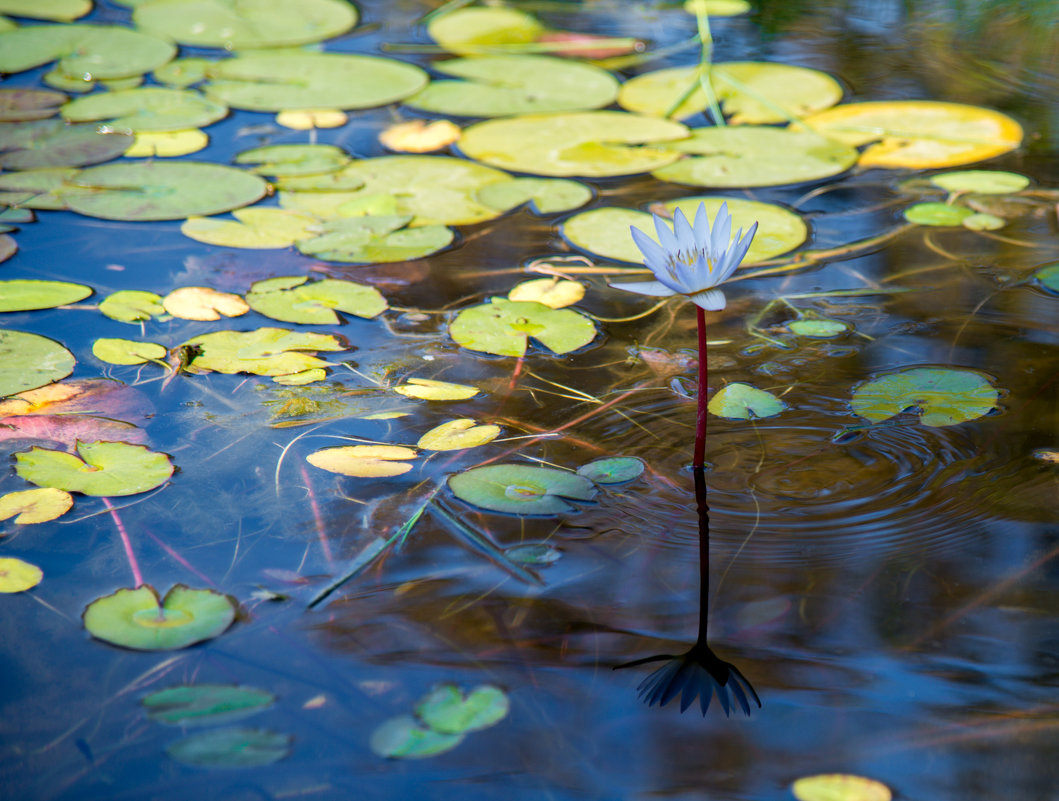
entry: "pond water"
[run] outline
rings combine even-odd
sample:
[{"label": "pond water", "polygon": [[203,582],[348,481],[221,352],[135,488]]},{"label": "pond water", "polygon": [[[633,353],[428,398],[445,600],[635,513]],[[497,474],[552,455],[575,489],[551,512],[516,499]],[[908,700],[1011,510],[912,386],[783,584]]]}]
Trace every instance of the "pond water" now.
[{"label": "pond water", "polygon": [[[749,15],[712,19],[715,61],[775,61],[823,70],[842,82],[848,100],[930,99],[988,106],[1016,118],[1026,133],[1020,148],[975,168],[1029,175],[1037,191],[998,232],[905,225],[902,211],[921,198],[898,187],[924,170],[853,170],[823,183],[718,193],[795,208],[811,227],[805,250],[849,249],[805,267],[732,283],[726,310],[709,316],[711,391],[742,381],[783,398],[781,414],[754,420],[709,419],[709,640],[718,657],[738,666],[763,702],[748,716],[644,705],[635,688],[657,665],[612,669],[622,663],[690,648],[699,626],[700,536],[690,461],[694,425],[695,327],[691,305],[673,300],[648,315],[652,300],[611,289],[558,234],[569,213],[535,215],[527,208],[459,230],[455,246],[422,259],[382,265],[334,265],[288,249],[242,250],[199,243],[180,234],[180,221],[115,222],[49,210],[14,233],[20,251],[3,265],[3,277],[71,281],[91,286],[95,295],[70,307],[4,314],[3,327],[58,339],[78,358],[72,379],[111,377],[136,390],[110,415],[143,425],[150,450],[168,454],[178,470],[162,489],[107,500],[81,494],[68,514],[40,525],[1,524],[0,554],[41,566],[42,584],[1,598],[0,797],[14,799],[717,799],[789,799],[796,778],[838,772],[877,779],[902,798],[1049,799],[1059,778],[1059,674],[1057,474],[1059,299],[1031,275],[1059,258],[1054,190],[1059,187],[1059,50],[1053,34],[1059,13],[1049,2],[760,2]],[[115,290],[205,286],[242,295],[253,281],[287,275],[342,278],[376,286],[392,307],[380,317],[301,329],[344,336],[355,349],[326,355],[333,366],[323,383],[286,387],[253,375],[171,375],[157,365],[113,366],[92,357],[92,341],[103,336],[176,344],[210,331],[278,325],[257,312],[219,324],[172,318],[132,325],[100,316],[95,304]],[[523,360],[462,349],[446,332],[454,314],[531,278],[540,259],[588,287],[577,309],[598,319],[593,343],[559,357],[536,345]],[[183,650],[147,652],[109,646],[85,632],[80,616],[90,601],[136,584],[120,529],[125,531],[144,580],[163,593],[174,584],[215,589],[238,600],[239,618],[223,635]],[[206,729],[165,725],[145,717],[142,697],[181,684],[240,684],[273,693],[275,703],[237,725],[276,733],[282,758],[260,767],[192,767],[166,754],[174,742]],[[559,516],[521,517],[480,510],[453,497],[445,478],[488,461],[572,468],[615,454],[643,459],[646,471]],[[1000,391],[995,411],[955,425],[925,426],[914,409],[872,426],[850,408],[854,388],[889,371],[922,366],[975,370]],[[435,757],[387,759],[372,751],[372,733],[444,685],[501,688],[511,707],[503,719]],[[236,153],[265,144],[329,142],[362,159],[386,154],[376,135],[392,122],[423,115],[398,105],[350,113],[347,125],[305,133],[276,126],[272,113],[239,111],[208,127],[210,146],[190,159],[229,164]],[[426,430],[458,417],[501,426],[500,439],[472,449],[436,452],[396,478],[349,478],[307,464],[310,452],[355,441],[413,445]],[[558,29],[641,38],[660,49],[693,37],[697,20],[673,3],[588,2],[516,4]],[[327,51],[379,54],[391,43],[428,43],[419,21],[430,2],[361,2],[357,29],[326,44]],[[638,175],[587,181],[595,195],[585,208],[634,207],[710,192]],[[409,400],[388,390],[412,377],[475,385],[475,398],[446,402]],[[795,314],[777,299],[851,327],[839,338],[794,337],[785,327]],[[387,538],[407,534],[325,598],[327,588]],[[696,46],[621,73],[698,63]],[[101,2],[83,22],[127,22],[129,9]],[[550,563],[525,565],[513,547],[537,543]],[[11,76],[5,86],[39,86],[45,67]],[[0,479],[0,494],[32,487],[12,469]],[[426,67],[435,56],[425,49],[387,54]],[[22,437],[2,443],[11,455],[34,445]],[[889,232],[895,235],[869,248],[855,243]]]}]

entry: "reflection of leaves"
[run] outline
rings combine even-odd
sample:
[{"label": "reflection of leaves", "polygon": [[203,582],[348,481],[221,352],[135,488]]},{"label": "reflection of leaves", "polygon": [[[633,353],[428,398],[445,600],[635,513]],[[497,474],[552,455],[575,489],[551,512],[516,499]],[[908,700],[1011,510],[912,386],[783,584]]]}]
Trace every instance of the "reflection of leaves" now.
[{"label": "reflection of leaves", "polygon": [[250,767],[270,764],[284,758],[290,751],[292,736],[267,730],[236,727],[214,729],[189,736],[166,747],[167,754],[175,760],[184,764],[204,768],[223,767],[227,768]]},{"label": "reflection of leaves", "polygon": [[908,368],[862,383],[854,391],[850,406],[855,413],[874,422],[882,421],[912,408],[918,409],[922,415],[922,424],[929,426],[947,426],[976,419],[987,414],[995,408],[1000,394],[985,375],[972,371],[952,368]]},{"label": "reflection of leaves", "polygon": [[502,356],[524,356],[531,338],[557,354],[567,353],[590,343],[596,336],[595,326],[589,318],[571,309],[554,309],[534,301],[512,301],[502,298],[492,298],[490,303],[478,305],[464,310],[450,324],[449,333],[456,342],[469,349]]},{"label": "reflection of leaves", "polygon": [[133,589],[119,589],[114,593],[97,599],[88,605],[83,614],[84,627],[97,639],[135,650],[174,650],[215,637],[224,632],[235,620],[236,602],[228,596],[211,590],[194,589],[178,584],[171,588],[163,600],[149,584]]},{"label": "reflection of leaves", "polygon": [[274,702],[275,696],[269,692],[250,687],[208,684],[200,684],[171,687],[154,692],[140,700],[149,719],[168,725],[212,725],[246,717],[260,711]]},{"label": "reflection of leaves", "polygon": [[17,28],[0,34],[0,73],[16,73],[57,60],[62,73],[76,76],[89,74],[98,79],[127,77],[149,71],[169,61],[177,50],[170,42],[126,27],[79,24],[67,25],[36,25]]},{"label": "reflection of leaves", "polygon": [[435,731],[447,734],[458,734],[485,729],[496,724],[509,713],[509,701],[506,693],[499,688],[491,685],[478,686],[465,696],[457,686],[446,683],[419,700],[415,707],[415,712],[420,719]]}]

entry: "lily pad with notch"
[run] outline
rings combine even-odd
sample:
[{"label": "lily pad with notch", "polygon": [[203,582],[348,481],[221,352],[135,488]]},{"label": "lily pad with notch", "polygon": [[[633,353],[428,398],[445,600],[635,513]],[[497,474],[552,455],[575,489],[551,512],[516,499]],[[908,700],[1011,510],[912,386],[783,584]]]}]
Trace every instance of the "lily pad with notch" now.
[{"label": "lily pad with notch", "polygon": [[417,455],[414,449],[402,446],[386,445],[354,445],[325,448],[311,453],[306,458],[309,463],[321,469],[347,476],[367,478],[398,476],[408,472],[413,466],[409,460],[414,459]]},{"label": "lily pad with notch", "polygon": [[642,459],[635,457],[618,456],[600,458],[587,463],[578,468],[577,473],[598,484],[608,485],[628,482],[640,476],[645,471],[645,464]]},{"label": "lily pad with notch", "polygon": [[58,119],[45,119],[6,124],[0,127],[0,167],[9,170],[22,170],[46,167],[77,167],[104,162],[121,156],[134,141],[131,133],[119,131],[101,132],[96,125],[69,125]]},{"label": "lily pad with notch", "polygon": [[220,246],[249,249],[277,249],[289,247],[301,239],[312,238],[314,229],[322,222],[315,216],[285,209],[254,206],[235,210],[231,213],[235,220],[198,216],[189,217],[181,226],[181,233],[196,241]]},{"label": "lily pad with notch", "polygon": [[145,87],[90,95],[70,102],[62,108],[62,115],[69,122],[109,121],[109,126],[116,129],[128,129],[135,133],[146,132],[173,131],[203,127],[223,118],[228,114],[228,106],[209,99],[194,91],[159,87]]},{"label": "lily pad with notch", "polygon": [[133,323],[163,316],[166,312],[160,296],[153,292],[138,290],[120,290],[107,296],[99,305],[99,311],[110,319],[124,322]]},{"label": "lily pad with notch", "polygon": [[88,286],[66,282],[34,279],[15,279],[0,281],[0,313],[47,309],[66,305],[85,299],[94,291]]},{"label": "lily pad with notch", "polygon": [[923,424],[932,427],[948,426],[977,419],[990,413],[996,408],[1000,394],[986,375],[972,370],[944,367],[912,367],[883,375],[860,384],[854,390],[851,402],[852,412],[873,422],[886,420],[910,409],[918,410]]},{"label": "lily pad with notch", "polygon": [[304,254],[327,261],[346,263],[384,263],[404,261],[425,257],[449,246],[454,238],[453,232],[444,225],[428,225],[420,227],[407,227],[412,218],[406,215],[369,215],[328,221],[319,225],[317,236],[300,240],[295,245]]},{"label": "lily pad with notch", "polygon": [[251,169],[255,173],[272,176],[294,176],[333,172],[342,168],[350,163],[352,159],[342,148],[333,145],[321,144],[283,144],[265,146],[243,151],[236,156],[235,163],[256,165]]},{"label": "lily pad with notch", "polygon": [[279,321],[307,324],[337,324],[343,321],[336,312],[342,312],[366,319],[375,318],[389,307],[381,292],[373,287],[355,282],[333,279],[325,279],[309,283],[307,276],[289,276],[254,282],[245,297],[250,307],[259,313]]},{"label": "lily pad with notch", "polygon": [[491,424],[478,424],[471,418],[460,418],[439,425],[424,434],[417,442],[418,447],[425,450],[439,451],[460,450],[479,446],[492,441],[498,437],[501,431],[499,426]]},{"label": "lily pad with notch", "polygon": [[15,517],[14,523],[21,525],[37,524],[55,519],[66,513],[73,505],[73,499],[70,494],[62,490],[49,487],[7,493],[0,497],[0,521]]},{"label": "lily pad with notch", "polygon": [[784,402],[771,393],[741,382],[734,382],[727,385],[713,395],[708,404],[709,411],[717,416],[729,419],[757,419],[775,416],[788,407]]},{"label": "lily pad with notch", "polygon": [[436,731],[420,723],[410,715],[403,715],[387,720],[374,730],[369,741],[370,748],[375,754],[387,758],[417,759],[435,756],[453,749],[463,741],[465,734],[447,734]]},{"label": "lily pad with notch", "polygon": [[528,203],[530,210],[539,215],[559,213],[579,208],[589,202],[593,196],[593,189],[582,183],[567,179],[521,178],[512,179],[488,184],[477,191],[475,198],[480,202],[499,211],[506,211]]},{"label": "lily pad with notch", "polygon": [[75,361],[74,355],[56,341],[36,334],[14,330],[0,330],[0,398],[43,386],[66,377],[73,372]]},{"label": "lily pad with notch", "polygon": [[457,54],[480,55],[509,45],[530,44],[536,42],[546,30],[537,18],[525,12],[505,6],[455,8],[448,13],[436,16],[428,23],[427,32],[443,48]]},{"label": "lily pad with notch", "polygon": [[149,362],[163,362],[168,354],[166,347],[157,343],[136,341],[118,338],[100,338],[93,341],[92,352],[97,359],[110,364],[123,365],[137,365]]},{"label": "lily pad with notch", "polygon": [[194,337],[183,344],[192,348],[195,354],[190,361],[187,369],[192,372],[212,371],[229,374],[246,373],[265,376],[276,376],[300,373],[313,368],[328,367],[329,363],[315,355],[319,351],[333,352],[347,350],[348,346],[336,336],[311,332],[303,332],[271,327],[263,327],[252,331],[218,331]]},{"label": "lily pad with notch", "polygon": [[167,725],[192,726],[226,723],[247,717],[265,709],[274,703],[275,696],[267,691],[245,686],[209,684],[195,684],[171,687],[150,693],[142,698],[141,703],[149,719]]},{"label": "lily pad with notch", "polygon": [[449,477],[448,484],[455,496],[472,505],[499,512],[520,515],[551,516],[577,511],[570,501],[592,502],[597,491],[595,484],[587,478],[572,472],[546,467],[538,467],[522,464],[499,464],[472,468]]},{"label": "lily pad with notch", "polygon": [[493,685],[479,685],[465,695],[458,687],[452,684],[445,684],[436,688],[418,701],[415,707],[415,714],[432,730],[445,734],[459,734],[486,729],[500,722],[509,712],[510,704],[507,694],[501,689]]},{"label": "lily pad with notch", "polygon": [[87,606],[82,616],[85,629],[97,639],[129,649],[147,651],[177,650],[218,636],[228,629],[235,620],[238,604],[231,596],[207,589],[192,589],[177,583],[162,598],[150,584],[133,589],[123,588],[109,595],[98,598]]},{"label": "lily pad with notch", "polygon": [[65,452],[34,447],[28,451],[16,453],[16,474],[39,487],[51,487],[92,496],[126,496],[148,491],[165,483],[172,475],[174,467],[165,453],[150,451],[147,447],[123,442],[97,441],[77,443],[77,455]]},{"label": "lily pad with notch", "polygon": [[168,62],[176,54],[176,47],[169,41],[127,27],[83,24],[47,24],[20,27],[0,34],[0,73],[16,73],[56,61],[65,75],[91,75],[93,79],[123,78],[148,72]]},{"label": "lily pad with notch", "polygon": [[466,348],[495,355],[521,357],[525,355],[531,338],[556,354],[564,354],[589,344],[596,337],[597,331],[593,321],[573,309],[554,309],[535,301],[515,301],[494,297],[487,303],[474,306],[460,312],[449,326],[449,334],[457,343]]}]

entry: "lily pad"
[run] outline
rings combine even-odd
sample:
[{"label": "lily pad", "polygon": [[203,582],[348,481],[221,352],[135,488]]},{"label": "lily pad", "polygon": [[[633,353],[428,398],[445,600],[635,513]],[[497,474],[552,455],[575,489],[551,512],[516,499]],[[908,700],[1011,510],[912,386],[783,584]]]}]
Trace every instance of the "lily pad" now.
[{"label": "lily pad", "polygon": [[93,4],[92,0],[0,0],[0,14],[37,19],[64,22],[68,22],[85,15],[92,9]]},{"label": "lily pad", "polygon": [[272,705],[276,698],[272,693],[251,687],[209,684],[198,684],[172,687],[151,693],[140,700],[149,719],[167,725],[193,726],[226,723],[252,715]]},{"label": "lily pad", "polygon": [[369,744],[374,753],[385,758],[425,758],[447,752],[461,743],[464,738],[464,734],[445,734],[426,727],[417,722],[413,717],[406,715],[389,719],[375,729],[370,738]]},{"label": "lily pad", "polygon": [[158,83],[177,88],[185,88],[200,82],[206,79],[207,69],[216,61],[209,59],[194,57],[176,58],[152,72],[154,79]]},{"label": "lily pad", "polygon": [[593,191],[586,185],[576,181],[565,179],[516,178],[509,180],[490,183],[479,189],[475,196],[478,201],[499,211],[506,211],[529,202],[531,211],[537,214],[550,214],[572,210],[581,207],[592,199]]},{"label": "lily pad", "polygon": [[204,97],[195,91],[156,87],[147,87],[91,95],[72,101],[62,108],[62,116],[69,122],[79,122],[109,120],[110,127],[137,132],[174,131],[202,127],[225,117],[228,112],[227,106]]},{"label": "lily pad", "polygon": [[573,309],[554,309],[534,301],[513,301],[496,297],[488,303],[477,305],[461,311],[449,326],[450,336],[459,344],[469,349],[501,356],[525,356],[530,338],[557,354],[564,354],[589,344],[597,334],[594,322]]},{"label": "lily pad", "polygon": [[995,157],[1019,147],[1023,137],[1022,127],[1010,117],[989,109],[968,105],[930,101],[879,101],[840,105],[805,118],[803,123],[820,133],[852,146],[869,145],[860,156],[859,163],[864,167],[927,169],[962,165]]},{"label": "lily pad", "polygon": [[491,46],[503,45],[535,43],[544,31],[544,27],[534,16],[508,7],[484,7],[459,8],[433,18],[428,24],[427,32],[440,46],[454,53],[472,55],[491,52]]},{"label": "lily pad", "polygon": [[447,684],[438,687],[419,701],[415,707],[416,715],[434,731],[446,734],[462,734],[487,728],[496,724],[508,714],[510,705],[507,695],[502,689],[492,685],[479,685],[465,696],[456,685]]},{"label": "lily pad", "polygon": [[172,759],[189,766],[204,768],[246,768],[271,764],[284,758],[289,754],[293,736],[268,730],[233,727],[214,729],[191,735],[167,746],[165,751]]},{"label": "lily pad", "polygon": [[393,388],[394,392],[412,398],[427,400],[445,401],[464,400],[475,396],[479,392],[478,387],[441,381],[413,377],[408,379],[407,383]]},{"label": "lily pad", "polygon": [[800,801],[892,801],[892,792],[887,786],[875,780],[851,774],[822,774],[798,779],[791,784],[792,794]]},{"label": "lily pad", "polygon": [[418,154],[438,151],[457,141],[462,133],[461,128],[449,120],[437,120],[429,122],[425,120],[410,120],[389,126],[379,134],[379,141],[388,149],[396,152]]},{"label": "lily pad", "polygon": [[1033,276],[1040,284],[1044,288],[1054,293],[1059,294],[1059,262],[1040,267],[1033,275]]},{"label": "lily pad", "polygon": [[254,203],[265,195],[268,186],[263,179],[231,167],[203,162],[183,161],[170,162],[151,161],[143,162],[110,164],[83,170],[76,176],[74,188],[62,190],[62,197],[71,210],[93,217],[121,220],[174,220],[196,215],[216,214]]},{"label": "lily pad", "polygon": [[91,80],[128,77],[150,71],[166,63],[175,55],[176,49],[171,42],[127,27],[80,24],[29,25],[0,33],[0,73],[16,73],[56,61],[62,72],[71,76],[90,76]]},{"label": "lily pad", "polygon": [[200,335],[184,343],[198,351],[187,367],[192,371],[212,371],[229,374],[244,373],[267,376],[289,375],[328,366],[327,362],[315,356],[317,351],[342,351],[348,348],[334,336],[310,332],[297,332],[279,328],[264,327],[249,332],[221,331]]},{"label": "lily pad", "polygon": [[850,406],[856,414],[877,423],[911,409],[919,410],[923,425],[938,427],[957,424],[979,418],[991,412],[997,405],[999,393],[986,376],[975,371],[952,368],[915,367],[896,371],[862,383],[854,391]]},{"label": "lily pad", "polygon": [[132,135],[124,132],[103,132],[93,125],[68,125],[56,118],[7,124],[0,128],[0,167],[12,170],[21,170],[45,167],[68,166],[82,166],[104,162],[122,155],[132,143]]},{"label": "lily pad", "polygon": [[492,424],[476,424],[473,419],[461,418],[444,423],[428,431],[418,440],[417,445],[420,449],[438,451],[457,450],[475,447],[492,441],[500,435],[500,427]]},{"label": "lily pad", "polygon": [[25,525],[46,522],[57,518],[66,513],[73,506],[73,497],[63,490],[49,487],[8,493],[0,497],[0,521],[15,517],[15,524]]},{"label": "lily pad", "polygon": [[331,472],[354,477],[387,477],[401,475],[411,470],[413,466],[408,460],[416,458],[416,450],[407,447],[388,445],[356,445],[327,448],[309,454],[306,458],[309,463],[317,467]]},{"label": "lily pad", "polygon": [[226,317],[238,317],[248,312],[250,308],[243,298],[232,293],[223,292],[207,287],[181,287],[167,294],[162,300],[162,305],[167,313],[177,318],[200,321],[214,321]]},{"label": "lily pad", "polygon": [[351,162],[351,158],[343,149],[333,145],[317,144],[296,145],[291,144],[258,147],[239,153],[234,161],[238,164],[249,164],[258,165],[252,170],[260,174],[274,176],[288,176],[332,172],[345,166]]},{"label": "lily pad", "polygon": [[259,111],[279,111],[322,108],[349,109],[371,108],[399,101],[419,91],[428,81],[426,73],[411,64],[380,57],[330,53],[284,52],[274,54],[262,53],[239,56],[219,62],[209,70],[210,79],[204,88],[208,95],[235,108]]},{"label": "lily pad", "polygon": [[0,280],[0,312],[13,312],[54,308],[82,300],[92,294],[93,290],[87,286],[65,282],[29,279]]},{"label": "lily pad", "polygon": [[826,339],[838,337],[848,332],[851,327],[848,323],[838,320],[826,318],[809,317],[791,321],[787,326],[790,331],[799,336],[804,336],[812,338]]},{"label": "lily pad", "polygon": [[342,34],[353,28],[358,18],[356,7],[342,0],[241,0],[237,4],[220,0],[155,0],[151,2],[137,3],[133,13],[133,22],[138,28],[171,38],[184,45],[223,48],[228,51],[299,45],[319,42]]},{"label": "lily pad", "polygon": [[961,225],[969,230],[984,231],[998,230],[1006,226],[1007,222],[1004,218],[988,213],[975,213],[966,217],[961,221]]},{"label": "lily pad", "polygon": [[639,477],[645,471],[645,463],[637,457],[620,457],[607,457],[591,461],[577,469],[577,473],[596,483],[605,485],[623,483]]},{"label": "lily pad", "polygon": [[211,590],[190,588],[177,583],[162,600],[152,586],[146,585],[133,589],[119,589],[114,593],[97,599],[87,606],[83,615],[84,626],[95,638],[129,649],[150,651],[179,649],[217,636],[225,631],[235,619],[237,604],[231,597]]},{"label": "lily pad", "polygon": [[651,171],[676,161],[680,154],[657,145],[669,141],[687,138],[689,131],[685,126],[672,121],[615,111],[589,111],[584,112],[524,115],[481,122],[466,128],[459,143],[460,150],[470,158],[507,170],[538,175],[564,177],[576,176],[599,177],[629,175]]},{"label": "lily pad", "polygon": [[77,455],[38,447],[16,454],[16,473],[26,480],[41,487],[49,487],[96,496],[125,496],[147,491],[159,486],[169,479],[175,469],[166,454],[151,451],[144,446],[120,442],[99,441],[95,442],[78,442]]},{"label": "lily pad", "polygon": [[576,511],[567,500],[592,501],[597,491],[592,481],[575,473],[546,467],[537,467],[521,464],[500,464],[473,468],[450,476],[448,484],[453,493],[459,498],[470,504],[494,511],[520,515],[556,515]]},{"label": "lily pad", "polygon": [[913,223],[926,226],[943,227],[960,227],[966,219],[974,214],[972,210],[966,207],[937,202],[924,202],[912,206],[904,211],[905,219]]},{"label": "lily pad", "polygon": [[99,305],[99,311],[109,318],[119,321],[133,323],[161,316],[166,313],[160,296],[152,292],[136,290],[120,290],[107,296]]},{"label": "lily pad", "polygon": [[707,187],[726,188],[772,186],[819,180],[839,174],[856,164],[859,154],[854,148],[812,132],[800,132],[765,126],[726,126],[694,129],[691,137],[665,146],[688,156],[674,163],[652,171],[654,177],[676,183]]},{"label": "lily pad", "polygon": [[70,188],[67,182],[74,179],[79,173],[79,169],[64,167],[52,167],[0,174],[0,203],[32,209],[47,210],[66,210],[66,203],[62,193]]},{"label": "lily pad", "polygon": [[[782,123],[831,107],[842,99],[844,89],[831,76],[817,70],[787,64],[764,62],[724,62],[714,64],[711,69],[711,84],[725,114],[736,125]],[[708,109],[708,101],[700,86],[687,94],[688,90],[699,82],[699,66],[662,69],[638,75],[622,85],[617,103],[629,111],[664,117],[685,96],[671,116],[680,120]]]},{"label": "lily pad", "polygon": [[308,278],[304,276],[293,276],[265,280],[254,283],[245,298],[250,307],[261,314],[281,321],[306,324],[335,324],[343,322],[335,310],[368,319],[378,316],[388,307],[386,300],[374,287],[349,281],[328,279],[307,283]]},{"label": "lily pad", "polygon": [[101,361],[118,365],[135,365],[164,360],[168,353],[167,348],[162,345],[150,342],[142,342],[117,338],[99,338],[94,341],[92,347],[93,355]]},{"label": "lily pad", "polygon": [[577,303],[585,296],[585,286],[579,282],[565,279],[551,278],[543,278],[525,281],[512,288],[506,297],[511,301],[535,301],[554,309],[563,308]]},{"label": "lily pad", "polygon": [[197,152],[205,148],[209,142],[209,138],[203,131],[196,129],[185,129],[181,130],[157,132],[143,132],[134,135],[134,141],[125,152],[125,156],[130,158],[171,157],[186,155]]},{"label": "lily pad", "polygon": [[229,220],[198,216],[189,217],[181,226],[181,233],[199,242],[221,246],[249,249],[277,249],[289,247],[299,240],[313,237],[312,228],[320,226],[320,220],[315,216],[285,209],[253,206],[231,212],[235,220]]},{"label": "lily pad", "polygon": [[67,99],[66,95],[60,92],[37,89],[13,89],[0,89],[0,121],[9,122],[45,119],[53,116],[58,112],[59,108]]},{"label": "lily pad", "polygon": [[1010,172],[986,170],[967,170],[936,174],[929,179],[931,183],[950,192],[971,192],[981,194],[1009,194],[1021,191],[1029,186],[1030,179],[1020,174]]},{"label": "lily pad", "polygon": [[435,64],[436,71],[463,80],[433,80],[422,90],[404,101],[407,106],[439,114],[484,117],[506,116],[517,114],[587,110],[608,106],[617,98],[619,84],[613,75],[597,67],[556,57],[531,55],[499,55],[450,60]]},{"label": "lily pad", "polygon": [[17,593],[30,589],[40,583],[43,577],[43,571],[37,566],[16,558],[4,557],[0,559],[0,593]]},{"label": "lily pad", "polygon": [[0,329],[0,398],[37,388],[66,377],[72,373],[75,363],[73,355],[59,343],[45,337],[26,332]]},{"label": "lily pad", "polygon": [[406,215],[368,215],[335,220],[321,224],[317,236],[300,240],[296,244],[299,252],[322,260],[345,263],[387,263],[423,258],[448,246],[453,241],[454,233],[444,225],[429,225],[415,228],[405,227],[412,219]]},{"label": "lily pad", "polygon": [[295,130],[306,130],[336,128],[344,126],[348,121],[348,115],[344,112],[337,109],[301,109],[280,111],[276,116],[276,124]]},{"label": "lily pad", "polygon": [[713,395],[708,404],[709,411],[717,416],[729,419],[757,419],[775,416],[787,408],[784,402],[771,393],[740,382],[734,382],[727,385]]}]

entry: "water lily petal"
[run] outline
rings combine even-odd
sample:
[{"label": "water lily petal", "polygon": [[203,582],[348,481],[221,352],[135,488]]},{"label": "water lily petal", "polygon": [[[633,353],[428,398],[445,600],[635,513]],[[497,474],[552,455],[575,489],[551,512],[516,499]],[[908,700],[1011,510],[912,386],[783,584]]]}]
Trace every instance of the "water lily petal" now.
[{"label": "water lily petal", "polygon": [[714,222],[711,240],[710,254],[714,262],[719,261],[721,256],[728,248],[731,236],[732,219],[725,202],[719,210]]},{"label": "water lily petal", "polygon": [[718,311],[723,310],[726,306],[726,298],[722,290],[714,288],[689,295],[689,298],[698,306],[708,311]]},{"label": "water lily petal", "polygon": [[631,234],[635,244],[644,256],[646,266],[655,271],[663,269],[667,258],[667,254],[665,250],[647,234],[634,226],[630,226]]},{"label": "water lily petal", "polygon": [[674,230],[677,240],[679,251],[691,253],[696,249],[696,238],[690,222],[687,219],[682,210],[678,208],[674,213],[673,222]]},{"label": "water lily petal", "polygon": [[679,293],[666,285],[659,281],[648,281],[628,283],[622,282],[609,284],[611,287],[646,295],[661,297],[671,296]]},{"label": "water lily petal", "polygon": [[679,251],[679,242],[674,232],[661,216],[654,215],[653,219],[658,237],[658,239],[667,256],[672,257]]},{"label": "water lily petal", "polygon": [[694,230],[696,238],[696,246],[699,251],[708,251],[710,243],[711,228],[708,215],[705,204],[700,203],[695,217],[694,226]]}]

